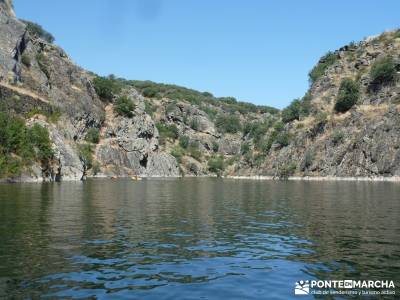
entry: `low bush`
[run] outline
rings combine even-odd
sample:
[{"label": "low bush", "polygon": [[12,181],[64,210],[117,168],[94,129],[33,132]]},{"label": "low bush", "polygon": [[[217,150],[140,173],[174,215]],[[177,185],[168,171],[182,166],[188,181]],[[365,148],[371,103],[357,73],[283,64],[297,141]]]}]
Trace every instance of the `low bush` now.
[{"label": "low bush", "polygon": [[225,168],[224,159],[223,155],[217,155],[219,156],[214,156],[209,159],[208,162],[208,170],[213,173],[217,174],[219,176],[221,175]]},{"label": "low bush", "polygon": [[300,120],[302,116],[303,117],[309,115],[310,111],[310,105],[311,97],[308,92],[302,99],[297,99],[293,100],[291,104],[289,106],[282,110],[281,116],[284,123],[287,123],[296,120]]},{"label": "low bush", "polygon": [[179,137],[179,144],[183,149],[187,149],[189,145],[189,137],[187,136],[183,136]]},{"label": "low bush", "polygon": [[231,133],[233,134],[238,132],[242,130],[240,120],[237,116],[231,115],[219,115],[217,118],[215,123],[219,131],[223,133]]},{"label": "low bush", "polygon": [[270,137],[261,139],[256,141],[255,144],[255,148],[259,151],[264,154],[267,154],[271,148],[274,141],[274,137],[273,139],[270,135]]},{"label": "low bush", "polygon": [[302,171],[304,171],[308,169],[312,164],[313,163],[315,154],[314,153],[312,150],[308,149],[305,153],[301,166]]},{"label": "low bush", "polygon": [[277,175],[280,179],[284,179],[285,180],[287,179],[295,173],[296,169],[296,164],[293,162],[289,162],[284,164],[278,168]]},{"label": "low bush", "polygon": [[372,66],[370,71],[371,83],[374,85],[383,85],[388,84],[394,81],[396,81],[395,80],[397,76],[396,65],[392,57],[386,57],[384,58],[376,61]]},{"label": "low bush", "polygon": [[150,101],[146,100],[144,101],[145,105],[145,112],[152,117],[153,117],[153,116],[157,109],[156,106],[153,105]]},{"label": "low bush", "polygon": [[94,148],[92,144],[89,144],[86,143],[78,145],[78,155],[80,159],[83,164],[84,170],[86,171],[92,168],[93,166],[93,158]]},{"label": "low bush", "polygon": [[113,109],[116,114],[130,118],[134,117],[133,116],[133,112],[135,108],[135,106],[133,102],[129,97],[125,96],[121,96],[115,101]]},{"label": "low bush", "polygon": [[182,162],[182,158],[185,154],[185,152],[183,148],[179,146],[174,146],[176,147],[173,147],[171,151],[171,155],[175,157],[178,163],[180,163]]},{"label": "low bush", "polygon": [[48,130],[40,125],[35,123],[28,131],[29,139],[31,144],[32,144],[35,151],[36,157],[42,164],[42,165],[46,165],[52,159],[54,154]]},{"label": "low bush", "polygon": [[99,143],[100,139],[100,130],[97,128],[90,128],[87,133],[85,137],[85,140],[90,143],[96,144]]},{"label": "low bush", "polygon": [[285,128],[285,124],[283,122],[277,121],[279,122],[274,123],[273,128],[274,132],[277,133],[282,132]]},{"label": "low bush", "polygon": [[212,144],[212,148],[213,152],[218,152],[219,150],[219,144],[215,141],[213,141]]},{"label": "low bush", "polygon": [[319,61],[317,65],[309,72],[309,79],[311,84],[313,83],[319,78],[323,75],[324,75],[327,68],[332,65],[336,62],[338,58],[337,54],[336,54],[332,52],[329,52],[323,56]]},{"label": "low bush", "polygon": [[45,74],[48,79],[50,78],[50,62],[46,55],[43,53],[41,52],[36,55],[36,60],[38,64],[41,71]]},{"label": "low bush", "polygon": [[200,150],[200,146],[199,142],[195,141],[193,142],[191,142],[188,148],[189,154],[190,156],[199,161],[201,160],[202,156],[202,154]]},{"label": "low bush", "polygon": [[30,118],[36,115],[41,115],[45,116],[47,121],[51,123],[57,123],[59,120],[62,114],[62,113],[59,108],[53,107],[52,107],[50,111],[44,110],[39,108],[35,108],[33,109],[27,113],[25,115],[26,118]]},{"label": "low bush", "polygon": [[219,112],[215,109],[207,106],[201,106],[200,109],[204,111],[208,116],[210,120],[214,120],[216,116],[218,113]]},{"label": "low bush", "polygon": [[159,94],[157,88],[155,87],[146,87],[148,88],[144,88],[142,92],[143,96],[149,98],[159,98]]},{"label": "low bush", "polygon": [[53,43],[55,40],[54,36],[44,29],[43,28],[42,26],[36,23],[29,21],[25,20],[21,20],[26,26],[26,28],[30,35],[35,36],[41,38],[49,43]]},{"label": "low bush", "polygon": [[93,82],[94,88],[98,96],[103,99],[108,101],[112,101],[115,95],[117,95],[121,90],[121,83],[113,76],[111,75],[107,77],[96,76],[93,80]]},{"label": "low bush", "polygon": [[251,151],[250,143],[246,142],[242,144],[241,147],[241,154],[244,155],[245,155]]},{"label": "low bush", "polygon": [[156,126],[159,132],[160,139],[160,143],[163,144],[165,144],[166,139],[170,139],[174,140],[178,138],[179,136],[179,131],[176,125],[174,124],[169,125],[158,122],[157,124],[156,122]]},{"label": "low bush", "polygon": [[256,167],[260,167],[264,161],[265,161],[266,157],[263,153],[257,153],[259,154],[255,154],[253,158],[253,165],[258,166]]},{"label": "low bush", "polygon": [[21,60],[22,64],[23,64],[29,68],[31,65],[31,57],[26,53],[24,53],[21,58]]},{"label": "low bush", "polygon": [[334,108],[335,112],[345,112],[349,110],[351,108],[357,103],[359,96],[359,84],[354,81],[350,79],[343,79],[340,85]]},{"label": "low bush", "polygon": [[199,167],[196,165],[198,164],[192,163],[189,166],[189,171],[194,174],[197,175],[198,175],[199,171]]},{"label": "low bush", "polygon": [[336,145],[341,143],[344,139],[344,135],[343,131],[339,130],[335,130],[331,135],[331,137],[332,143]]},{"label": "low bush", "polygon": [[290,143],[291,138],[290,134],[286,132],[281,132],[283,133],[278,134],[275,139],[275,142],[281,146],[281,147],[285,147],[289,145]]},{"label": "low bush", "polygon": [[198,120],[194,118],[194,120],[193,118],[190,122],[190,126],[193,130],[198,131],[200,130],[200,124]]},{"label": "low bush", "polygon": [[267,133],[269,129],[272,125],[272,119],[268,119],[262,122],[250,122],[246,123],[243,127],[243,135],[252,138],[256,141],[260,140]]},{"label": "low bush", "polygon": [[36,161],[41,163],[43,167],[46,167],[52,159],[54,154],[53,152],[48,130],[37,123],[30,128],[26,127],[24,120],[18,117],[6,113],[0,112],[0,178],[9,177],[20,175],[23,169],[31,166]]}]

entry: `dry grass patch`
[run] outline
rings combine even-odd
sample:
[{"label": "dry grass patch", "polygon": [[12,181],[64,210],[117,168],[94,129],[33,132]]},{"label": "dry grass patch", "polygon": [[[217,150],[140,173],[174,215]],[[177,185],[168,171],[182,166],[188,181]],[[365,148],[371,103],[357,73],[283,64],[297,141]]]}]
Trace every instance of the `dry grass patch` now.
[{"label": "dry grass patch", "polygon": [[375,117],[379,115],[382,115],[389,110],[389,105],[387,104],[381,104],[379,105],[360,105],[357,107],[357,111],[361,112],[366,116],[371,117]]}]

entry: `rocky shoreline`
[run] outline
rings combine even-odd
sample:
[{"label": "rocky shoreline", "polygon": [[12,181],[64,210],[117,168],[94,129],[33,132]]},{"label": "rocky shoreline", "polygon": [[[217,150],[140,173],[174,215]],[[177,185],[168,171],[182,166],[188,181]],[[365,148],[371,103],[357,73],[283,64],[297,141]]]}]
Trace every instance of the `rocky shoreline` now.
[{"label": "rocky shoreline", "polygon": [[[222,179],[244,180],[265,181],[331,181],[364,182],[400,182],[400,176],[382,177],[355,177],[315,176],[291,176],[284,179],[273,176],[221,176]],[[0,180],[0,184],[35,183],[48,183],[52,181],[44,181],[40,178],[34,178],[22,177],[24,178],[10,179],[4,179]],[[189,175],[187,176],[143,176],[139,179],[170,179],[193,178],[219,178],[215,175],[209,175],[197,176]],[[116,176],[98,175],[96,176],[88,176],[87,179],[108,179],[112,180],[123,179],[131,179],[131,176]],[[82,182],[86,180],[81,180],[75,177],[65,177],[62,182]]]},{"label": "rocky shoreline", "polygon": [[[340,177],[328,176],[324,177],[316,176],[306,176],[302,177],[298,176],[291,176],[284,180],[295,181],[361,181],[384,182],[400,182],[400,176],[384,177]],[[229,176],[225,178],[244,180],[283,180],[276,177],[270,176]]]}]

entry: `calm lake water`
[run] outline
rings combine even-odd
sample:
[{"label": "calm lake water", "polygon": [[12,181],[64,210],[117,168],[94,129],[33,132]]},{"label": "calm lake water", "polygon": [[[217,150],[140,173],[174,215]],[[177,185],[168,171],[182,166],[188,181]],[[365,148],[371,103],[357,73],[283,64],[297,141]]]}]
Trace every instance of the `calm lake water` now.
[{"label": "calm lake water", "polygon": [[294,296],[295,281],[309,279],[359,279],[394,280],[397,288],[400,284],[400,183],[352,182],[288,182],[212,179],[184,179],[154,180],[136,182],[129,180],[92,180],[82,183],[0,185],[0,298],[23,299],[27,298],[138,299],[305,299],[309,296]]}]

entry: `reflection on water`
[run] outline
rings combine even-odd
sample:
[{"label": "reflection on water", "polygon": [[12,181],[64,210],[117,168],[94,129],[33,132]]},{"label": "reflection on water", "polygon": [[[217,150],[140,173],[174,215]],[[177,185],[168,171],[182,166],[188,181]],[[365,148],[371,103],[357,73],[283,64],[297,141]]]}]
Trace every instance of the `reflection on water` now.
[{"label": "reflection on water", "polygon": [[294,281],[309,279],[382,279],[395,280],[396,286],[400,286],[400,185],[395,183],[350,182],[285,182],[209,179],[176,179],[170,180],[119,181],[93,180],[83,183],[0,185],[0,297],[35,298],[40,296],[52,298],[146,299],[294,299]]}]

